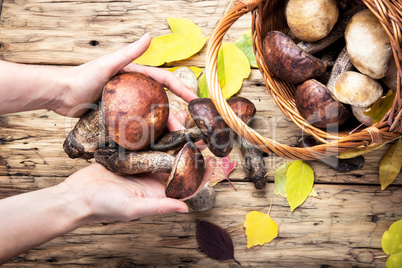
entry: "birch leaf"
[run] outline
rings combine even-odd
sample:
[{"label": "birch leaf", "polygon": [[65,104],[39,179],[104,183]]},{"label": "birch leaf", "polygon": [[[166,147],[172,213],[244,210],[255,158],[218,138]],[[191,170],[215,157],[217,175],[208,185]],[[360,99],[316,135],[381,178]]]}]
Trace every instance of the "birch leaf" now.
[{"label": "birch leaf", "polygon": [[385,154],[381,160],[379,170],[379,175],[381,186],[381,190],[383,190],[389,185],[393,182],[396,177],[400,172],[402,165],[402,140],[400,139],[392,145]]},{"label": "birch leaf", "polygon": [[278,227],[269,215],[261,212],[256,211],[252,211],[246,215],[246,219],[244,223],[244,227],[246,228],[247,244],[247,249],[257,245],[263,245],[270,242],[278,236]]},{"label": "birch leaf", "polygon": [[314,173],[311,167],[307,164],[300,160],[296,160],[289,166],[287,171],[286,188],[285,186],[286,191],[287,199],[291,209],[291,213],[296,208],[302,204],[310,194],[312,190],[314,182]]},{"label": "birch leaf", "polygon": [[389,90],[387,94],[379,99],[371,105],[371,107],[362,113],[366,115],[371,117],[374,122],[380,122],[384,115],[389,111],[392,106],[396,93],[391,90]]},{"label": "birch leaf", "polygon": [[258,68],[257,61],[256,63],[256,58],[254,53],[252,41],[251,30],[250,30],[243,33],[241,38],[237,40],[236,40],[234,44],[245,54],[248,60],[250,65],[254,68]]},{"label": "birch leaf", "polygon": [[402,267],[402,220],[398,220],[392,224],[388,230],[384,232],[381,243],[383,251],[389,256],[386,263],[387,268],[397,268]]},{"label": "birch leaf", "polygon": [[274,186],[275,184],[274,193],[276,195],[280,195],[286,198],[286,188],[285,190],[286,184],[286,176],[288,168],[292,163],[293,162],[285,162],[275,170],[274,177]]},{"label": "birch leaf", "polygon": [[207,38],[203,36],[200,28],[191,21],[186,19],[172,18],[167,18],[167,21],[173,33],[153,38],[149,47],[146,52],[134,61],[134,63],[151,66],[159,66],[171,62],[182,60],[190,57],[201,50],[205,44]]},{"label": "birch leaf", "polygon": [[[243,52],[237,47],[233,44],[225,42],[223,42],[221,47],[218,53],[217,66],[218,78],[222,92],[225,98],[228,99],[235,94],[241,89],[244,79],[249,77],[250,72],[250,65],[247,58]],[[200,80],[199,85],[199,97],[209,97],[207,85],[205,75],[203,75]]]}]

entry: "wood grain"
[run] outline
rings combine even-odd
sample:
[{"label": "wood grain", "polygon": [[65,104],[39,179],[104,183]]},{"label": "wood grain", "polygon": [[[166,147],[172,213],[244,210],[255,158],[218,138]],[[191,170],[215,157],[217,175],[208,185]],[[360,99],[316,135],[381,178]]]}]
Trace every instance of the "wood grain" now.
[{"label": "wood grain", "polygon": [[[174,214],[144,218],[129,222],[105,222],[92,224],[78,229],[62,237],[53,240],[9,262],[3,267],[43,265],[61,265],[65,266],[88,265],[111,267],[143,265],[148,266],[209,266],[220,267],[235,266],[233,261],[218,262],[207,257],[199,250],[195,237],[195,226],[197,220],[209,221],[219,225],[231,234],[235,247],[235,256],[243,266],[260,267],[290,267],[301,262],[303,267],[384,267],[384,259],[374,259],[373,257],[384,255],[380,246],[382,234],[394,220],[401,217],[402,193],[399,187],[391,187],[381,193],[377,188],[365,186],[317,185],[315,188],[320,198],[310,198],[292,214],[284,198],[272,195],[273,184],[268,184],[266,190],[256,190],[251,183],[239,182],[235,184],[239,191],[235,191],[227,184],[219,184],[215,188],[218,194],[215,207],[207,212],[178,215]],[[243,223],[247,213],[254,210],[267,213],[271,199],[273,204],[270,215],[279,226],[279,236],[268,244],[247,249]],[[38,184],[47,178],[38,178]]]}]

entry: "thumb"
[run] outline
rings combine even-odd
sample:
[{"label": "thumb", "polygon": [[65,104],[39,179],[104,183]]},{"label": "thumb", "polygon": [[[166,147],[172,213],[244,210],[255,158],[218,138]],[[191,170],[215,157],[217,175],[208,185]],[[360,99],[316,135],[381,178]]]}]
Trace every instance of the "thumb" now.
[{"label": "thumb", "polygon": [[98,70],[105,71],[104,75],[109,78],[113,76],[119,72],[122,68],[131,63],[137,58],[141,56],[148,48],[151,42],[151,38],[149,34],[145,33],[140,39],[135,42],[120,49],[107,55],[101,57],[96,60],[95,66],[97,66]]},{"label": "thumb", "polygon": [[187,213],[188,209],[187,205],[182,201],[176,199],[168,198],[145,198],[147,199],[135,200],[134,207],[133,211],[135,211],[135,218],[139,218],[147,216],[159,215],[176,212],[183,213]]}]

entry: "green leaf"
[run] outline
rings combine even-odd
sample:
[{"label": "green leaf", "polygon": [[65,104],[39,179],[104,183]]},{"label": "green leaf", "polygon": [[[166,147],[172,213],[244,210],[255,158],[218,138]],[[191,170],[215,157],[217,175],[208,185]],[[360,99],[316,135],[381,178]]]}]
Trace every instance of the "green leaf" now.
[{"label": "green leaf", "polygon": [[[250,73],[250,66],[247,58],[243,52],[238,48],[234,45],[226,42],[224,42],[221,47],[218,53],[217,66],[218,74],[218,78],[222,92],[225,98],[228,99],[235,94],[241,89],[243,83],[243,79],[247,78]],[[209,97],[208,89],[205,77],[205,75],[200,78],[199,84],[199,97]]]},{"label": "green leaf", "polygon": [[280,195],[286,198],[286,188],[285,190],[286,184],[286,176],[288,168],[293,162],[285,162],[275,170],[274,177],[274,186],[275,184],[274,193],[276,195]]},{"label": "green leaf", "polygon": [[210,98],[208,89],[206,81],[205,73],[204,73],[198,83],[199,91],[199,97],[202,98]]},{"label": "green leaf", "polygon": [[396,177],[400,172],[402,165],[402,140],[400,139],[390,147],[381,160],[379,170],[379,175],[381,186],[381,190],[383,190],[389,185],[393,182]]},{"label": "green leaf", "polygon": [[252,39],[251,34],[251,30],[250,30],[243,33],[241,38],[237,40],[236,40],[234,44],[245,54],[248,60],[251,67],[258,68],[255,55],[253,49]]},{"label": "green leaf", "polygon": [[303,203],[310,194],[312,190],[314,182],[314,173],[311,167],[307,164],[300,160],[296,160],[288,167],[287,176],[286,174],[287,179],[285,188],[288,202],[292,211]]},{"label": "green leaf", "polygon": [[153,38],[147,51],[141,56],[134,61],[134,63],[152,66],[159,66],[171,62],[182,60],[190,57],[201,50],[205,44],[207,38],[203,36],[200,28],[188,19],[168,18],[167,21],[173,33]]},{"label": "green leaf", "polygon": [[387,94],[376,101],[370,108],[363,112],[366,115],[371,117],[374,122],[380,122],[384,115],[389,111],[392,106],[396,93],[391,90],[389,90]]},{"label": "green leaf", "polygon": [[[196,67],[192,66],[187,68],[190,68],[192,70],[196,77],[196,78],[200,78],[199,77],[203,71],[203,69],[201,68]],[[180,68],[185,67],[183,66],[177,66],[179,67],[175,67],[166,69],[167,70],[173,72]]]},{"label": "green leaf", "polygon": [[397,268],[402,267],[402,220],[398,220],[392,224],[388,230],[384,232],[381,243],[383,251],[389,256],[386,263],[387,268]]}]

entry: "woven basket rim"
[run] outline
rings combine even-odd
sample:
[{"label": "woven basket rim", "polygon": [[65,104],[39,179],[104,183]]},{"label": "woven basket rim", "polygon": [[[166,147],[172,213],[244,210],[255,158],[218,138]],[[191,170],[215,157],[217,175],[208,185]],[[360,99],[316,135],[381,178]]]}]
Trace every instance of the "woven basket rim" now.
[{"label": "woven basket rim", "polygon": [[[226,13],[218,23],[212,34],[208,45],[205,68],[208,87],[210,96],[218,111],[223,117],[225,121],[238,135],[247,140],[261,150],[268,153],[272,152],[280,156],[291,159],[315,159],[330,155],[335,155],[352,149],[374,147],[392,141],[399,136],[402,131],[402,102],[400,93],[402,72],[401,68],[402,52],[401,48],[402,38],[402,5],[398,3],[392,3],[388,0],[380,1],[363,0],[364,4],[377,16],[390,37],[394,58],[397,64],[398,76],[398,83],[395,100],[392,108],[380,122],[349,135],[342,135],[332,134],[312,126],[303,118],[299,114],[294,105],[278,94],[277,88],[291,85],[271,75],[263,60],[260,45],[263,39],[261,35],[264,19],[261,14],[268,5],[272,5],[276,1],[250,0],[248,1],[236,1],[231,10]],[[300,148],[282,144],[263,136],[240,120],[229,107],[221,91],[217,75],[217,54],[222,42],[223,37],[235,21],[246,13],[252,11],[252,34],[254,50],[259,68],[268,91],[282,112],[287,116],[302,130],[317,138],[322,144],[307,148]]]}]

